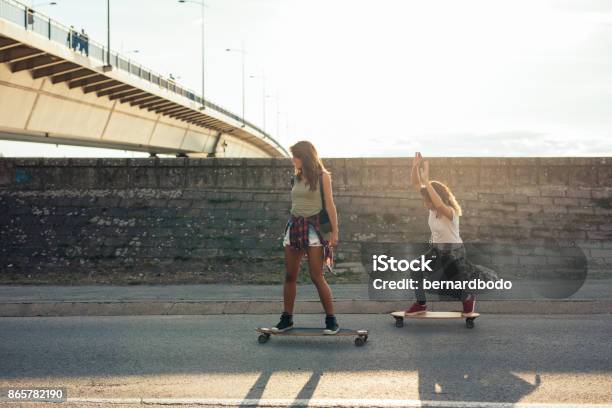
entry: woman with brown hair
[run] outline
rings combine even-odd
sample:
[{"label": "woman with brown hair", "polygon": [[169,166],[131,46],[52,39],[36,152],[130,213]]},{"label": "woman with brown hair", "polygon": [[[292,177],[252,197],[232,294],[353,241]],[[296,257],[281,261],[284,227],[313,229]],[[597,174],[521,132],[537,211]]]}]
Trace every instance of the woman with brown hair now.
[{"label": "woman with brown hair", "polygon": [[317,289],[322,304],[326,314],[324,334],[335,334],[340,330],[333,309],[332,293],[323,273],[324,264],[331,269],[333,258],[333,248],[338,244],[338,225],[336,208],[333,199],[330,173],[325,168],[314,146],[309,141],[301,141],[290,147],[294,169],[291,194],[291,215],[285,229],[284,248],[286,273],[283,287],[284,307],[279,323],[271,329],[278,332],[290,330],[293,326],[293,311],[296,294],[296,283],[302,257],[307,255],[310,276]]},{"label": "woman with brown hair", "polygon": [[[414,159],[411,174],[411,185],[421,193],[424,205],[429,211],[428,223],[431,231],[431,248],[427,256],[433,259],[433,271],[427,279],[432,280],[466,280],[469,274],[468,270],[470,266],[465,257],[465,250],[459,232],[459,218],[462,214],[461,208],[449,187],[438,181],[429,181],[429,161],[424,161],[421,154],[417,152]],[[416,297],[417,301],[406,311],[406,315],[415,315],[427,312],[425,292],[423,288],[423,271],[412,272],[412,278],[419,282]],[[457,290],[450,290],[439,293],[461,300],[463,304],[463,314],[473,313],[475,308],[475,298],[473,294]]]}]

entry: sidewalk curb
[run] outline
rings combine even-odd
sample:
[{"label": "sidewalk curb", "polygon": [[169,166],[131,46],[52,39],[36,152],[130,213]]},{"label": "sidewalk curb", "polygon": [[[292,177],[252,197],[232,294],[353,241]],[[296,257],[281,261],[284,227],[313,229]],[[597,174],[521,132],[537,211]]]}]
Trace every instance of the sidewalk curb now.
[{"label": "sidewalk curb", "polygon": [[298,399],[271,399],[253,398],[249,399],[195,398],[158,398],[154,397],[120,398],[102,398],[92,397],[88,398],[67,398],[67,403],[114,405],[122,404],[178,406],[192,405],[212,407],[344,407],[382,407],[423,408],[427,407],[436,408],[568,408],[612,408],[612,404],[598,403],[577,403],[507,402],[435,400],[378,399],[320,399],[316,398]]},{"label": "sidewalk curb", "polygon": [[[58,301],[36,302],[10,302],[0,303],[0,317],[68,316],[115,316],[138,315],[210,315],[233,314],[278,314],[282,309],[282,301],[259,300],[249,301],[238,300],[222,301],[145,301],[94,301],[64,302]],[[524,300],[478,301],[478,312],[485,314],[612,314],[612,300]],[[409,305],[404,301],[381,301],[361,300],[336,300],[334,304],[336,313],[343,314],[376,314],[405,309]],[[323,312],[319,301],[296,301],[295,313],[306,314],[318,314]],[[460,304],[456,302],[430,302],[430,310],[459,310]]]}]

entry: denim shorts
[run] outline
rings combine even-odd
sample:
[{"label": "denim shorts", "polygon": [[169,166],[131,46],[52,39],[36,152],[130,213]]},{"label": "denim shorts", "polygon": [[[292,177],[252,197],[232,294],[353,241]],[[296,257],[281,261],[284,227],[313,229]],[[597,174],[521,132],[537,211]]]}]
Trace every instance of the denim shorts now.
[{"label": "denim shorts", "polygon": [[[313,226],[309,224],[308,234],[309,246],[313,246],[314,247],[319,246],[323,246],[322,245],[316,232]],[[289,246],[290,244],[290,224],[287,228],[283,242],[283,246]]]}]

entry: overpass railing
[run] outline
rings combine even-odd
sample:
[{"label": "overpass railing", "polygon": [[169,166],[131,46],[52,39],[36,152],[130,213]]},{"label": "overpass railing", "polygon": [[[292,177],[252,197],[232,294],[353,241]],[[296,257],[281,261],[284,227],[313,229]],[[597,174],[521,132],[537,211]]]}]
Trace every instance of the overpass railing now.
[{"label": "overpass railing", "polygon": [[[176,94],[220,113],[257,131],[281,150],[285,155],[289,155],[282,145],[261,129],[250,122],[226,109],[203,98],[191,90],[180,85],[170,78],[165,77],[123,56],[117,52],[112,51],[108,53],[105,46],[70,28],[40,13],[31,7],[14,0],[0,0],[0,18],[20,26],[25,30],[34,32],[66,47],[83,52],[89,57],[105,64],[111,65],[116,69],[126,72]],[[108,57],[110,53],[110,61]]]}]

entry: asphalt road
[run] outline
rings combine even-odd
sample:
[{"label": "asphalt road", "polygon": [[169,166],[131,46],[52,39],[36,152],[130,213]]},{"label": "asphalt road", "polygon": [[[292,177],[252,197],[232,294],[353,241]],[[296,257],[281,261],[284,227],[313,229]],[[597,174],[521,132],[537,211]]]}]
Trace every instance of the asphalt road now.
[{"label": "asphalt road", "polygon": [[[62,386],[67,388],[69,400],[78,407],[97,398],[112,398],[116,402],[140,401],[159,402],[162,397],[177,404],[180,398],[193,398],[195,403],[225,403],[249,405],[257,402],[282,405],[328,402],[332,405],[347,405],[358,400],[365,404],[392,405],[393,400],[444,402],[453,407],[474,406],[476,402],[503,403],[547,403],[612,404],[612,315],[543,316],[493,315],[479,317],[475,329],[466,329],[462,320],[434,321],[407,320],[404,328],[395,328],[392,319],[385,315],[339,315],[341,326],[370,330],[370,339],[364,347],[355,347],[351,337],[273,337],[267,344],[258,344],[254,327],[275,324],[277,315],[226,316],[161,316],[0,318],[0,387]],[[300,325],[321,326],[322,316],[306,315],[296,317]]]}]

